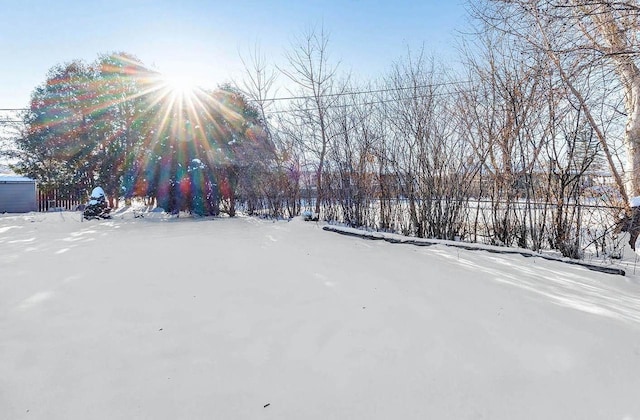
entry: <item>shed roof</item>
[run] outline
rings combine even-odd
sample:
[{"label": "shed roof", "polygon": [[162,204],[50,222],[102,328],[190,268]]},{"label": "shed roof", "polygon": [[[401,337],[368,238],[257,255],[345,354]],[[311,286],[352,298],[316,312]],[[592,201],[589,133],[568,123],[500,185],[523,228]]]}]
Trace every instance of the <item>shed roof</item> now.
[{"label": "shed roof", "polygon": [[32,179],[27,177],[16,175],[12,175],[0,174],[0,183],[6,183],[10,182],[12,183],[19,182],[32,183],[36,181]]}]

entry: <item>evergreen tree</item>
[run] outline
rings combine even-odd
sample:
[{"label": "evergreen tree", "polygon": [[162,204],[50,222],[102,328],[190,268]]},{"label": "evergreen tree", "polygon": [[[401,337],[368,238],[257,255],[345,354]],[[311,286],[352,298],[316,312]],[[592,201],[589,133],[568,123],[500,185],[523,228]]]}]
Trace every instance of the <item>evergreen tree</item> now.
[{"label": "evergreen tree", "polygon": [[[88,157],[95,146],[90,137],[92,120],[91,105],[93,98],[91,87],[92,74],[89,68],[81,62],[75,61],[70,63],[53,67],[49,72],[45,83],[35,89],[32,95],[30,107],[23,117],[25,129],[21,137],[17,139],[17,147],[20,152],[19,161],[14,167],[17,172],[37,179],[45,187],[69,185],[87,185],[91,178],[90,169],[87,165]],[[84,101],[77,100],[85,97]]]},{"label": "evergreen tree", "polygon": [[188,211],[204,215],[218,214],[220,197],[224,200],[226,212],[234,216],[237,191],[246,196],[256,193],[253,184],[268,170],[273,148],[257,111],[240,92],[229,86],[224,86],[212,92],[196,89],[192,92],[175,92],[157,72],[149,70],[137,59],[128,53],[102,55],[92,66],[79,61],[53,67],[45,83],[34,91],[30,110],[24,116],[26,130],[17,143],[21,156],[15,169],[20,173],[34,177],[42,184],[58,187],[67,186],[80,187],[87,191],[100,185],[115,206],[119,197],[156,197],[158,205],[171,212]]}]

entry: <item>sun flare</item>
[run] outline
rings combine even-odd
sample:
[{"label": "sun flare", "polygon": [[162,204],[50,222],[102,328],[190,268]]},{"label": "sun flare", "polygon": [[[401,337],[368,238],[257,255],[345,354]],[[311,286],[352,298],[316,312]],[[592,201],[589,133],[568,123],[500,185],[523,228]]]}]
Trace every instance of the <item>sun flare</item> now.
[{"label": "sun flare", "polygon": [[183,98],[193,96],[197,89],[197,85],[194,79],[186,75],[168,74],[162,75],[162,80],[165,88],[169,90],[172,96],[179,98]]}]

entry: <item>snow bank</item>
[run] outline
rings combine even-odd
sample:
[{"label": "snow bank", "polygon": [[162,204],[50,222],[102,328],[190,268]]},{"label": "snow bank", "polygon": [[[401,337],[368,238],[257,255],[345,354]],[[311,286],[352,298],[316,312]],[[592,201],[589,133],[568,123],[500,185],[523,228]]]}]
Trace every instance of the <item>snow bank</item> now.
[{"label": "snow bank", "polygon": [[526,257],[535,257],[558,262],[584,267],[590,270],[611,274],[620,275],[625,276],[625,270],[621,268],[608,265],[598,264],[593,264],[577,260],[553,256],[520,248],[516,248],[502,247],[484,244],[468,243],[444,240],[409,237],[383,232],[374,232],[341,226],[324,226],[323,230],[364,239],[383,240],[390,243],[399,244],[405,244],[418,246],[443,245],[470,251],[481,251],[509,255],[517,254]]}]

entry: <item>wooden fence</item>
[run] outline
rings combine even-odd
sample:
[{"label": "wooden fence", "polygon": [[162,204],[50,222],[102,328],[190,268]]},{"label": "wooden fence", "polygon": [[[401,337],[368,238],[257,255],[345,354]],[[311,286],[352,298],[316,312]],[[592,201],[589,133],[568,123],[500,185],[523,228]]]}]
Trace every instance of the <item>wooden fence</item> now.
[{"label": "wooden fence", "polygon": [[68,191],[64,191],[59,189],[43,190],[38,189],[38,211],[42,212],[53,211],[73,211],[77,210],[79,206],[85,204],[88,199],[86,193],[80,190]]}]

